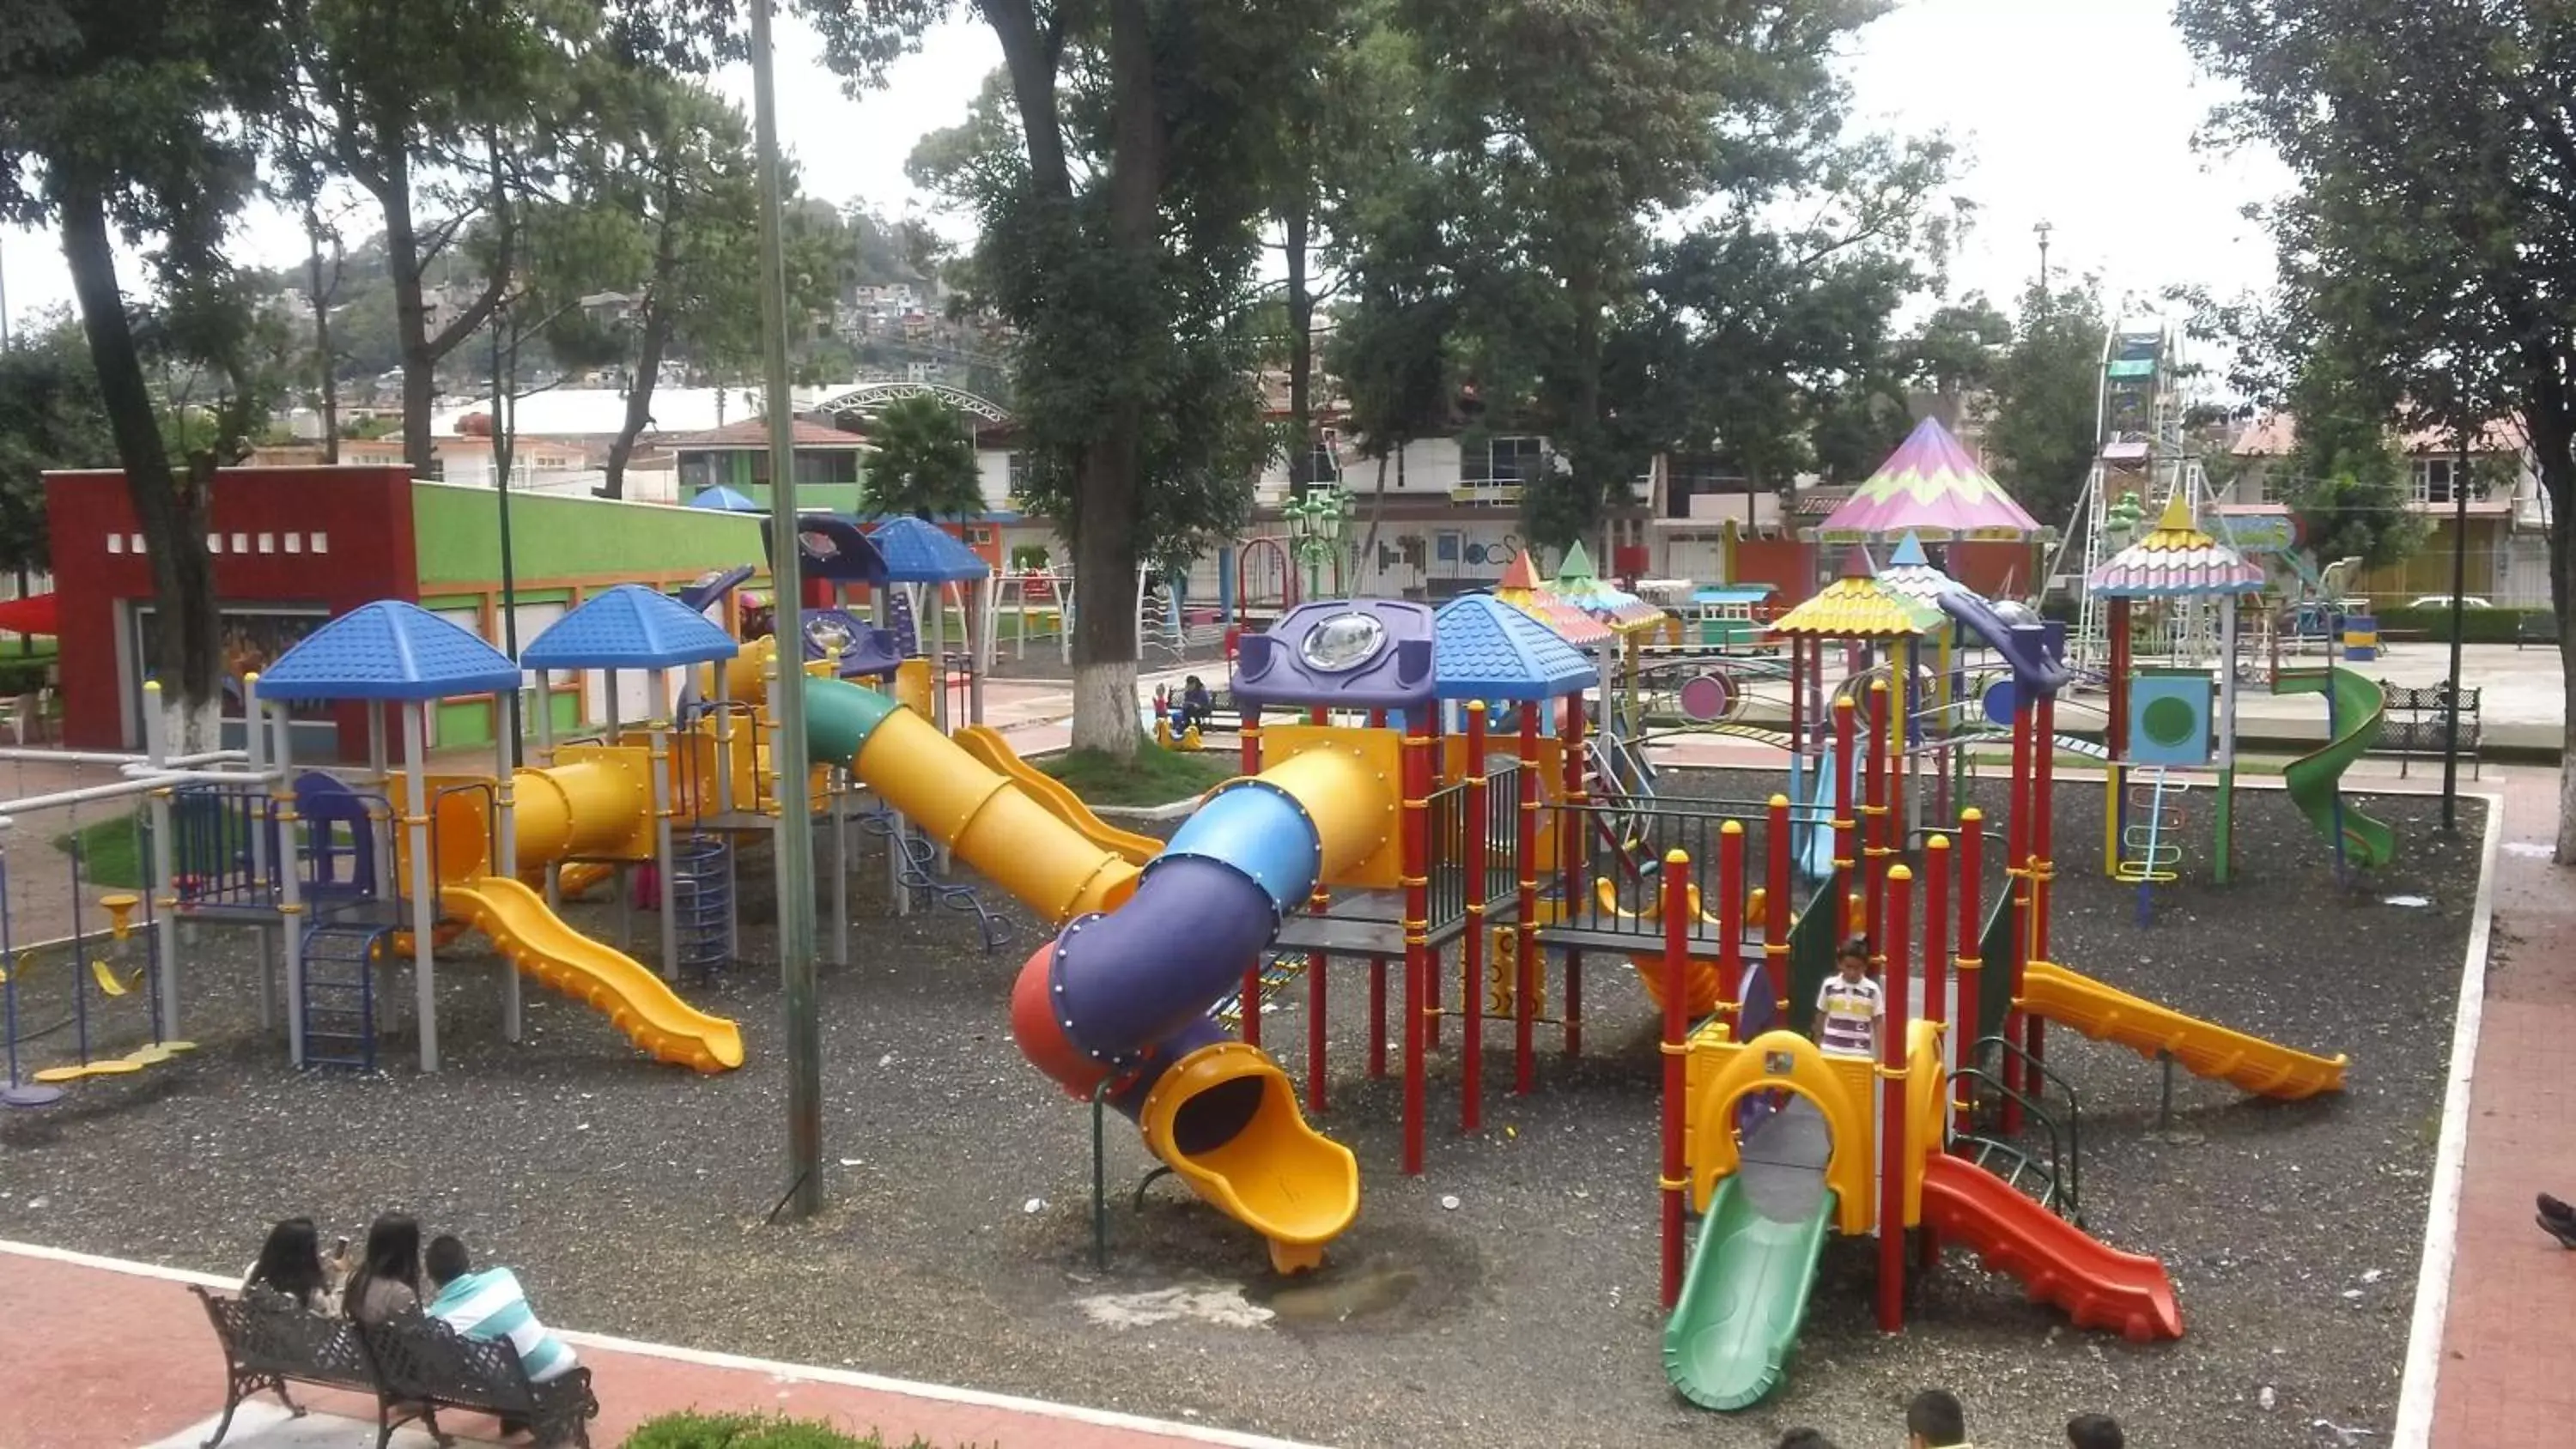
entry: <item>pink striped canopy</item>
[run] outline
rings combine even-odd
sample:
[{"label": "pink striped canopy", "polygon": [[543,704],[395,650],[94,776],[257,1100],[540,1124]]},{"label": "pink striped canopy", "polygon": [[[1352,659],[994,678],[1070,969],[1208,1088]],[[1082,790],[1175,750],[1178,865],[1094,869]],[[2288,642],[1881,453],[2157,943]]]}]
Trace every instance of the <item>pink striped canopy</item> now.
[{"label": "pink striped canopy", "polygon": [[1929,541],[1980,539],[2019,541],[2040,533],[2040,526],[1969,455],[1937,419],[1927,417],[1867,481],[1826,520],[1817,533],[1825,543],[1897,539],[1909,532]]}]

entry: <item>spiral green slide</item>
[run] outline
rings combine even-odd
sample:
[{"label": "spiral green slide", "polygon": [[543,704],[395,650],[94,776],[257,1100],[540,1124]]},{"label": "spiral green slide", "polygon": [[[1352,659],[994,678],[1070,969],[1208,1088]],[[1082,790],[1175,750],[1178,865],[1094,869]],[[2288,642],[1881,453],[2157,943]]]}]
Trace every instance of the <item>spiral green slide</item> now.
[{"label": "spiral green slide", "polygon": [[1750,1407],[1771,1393],[1783,1379],[1803,1319],[1824,1245],[1835,1229],[1836,1199],[1823,1180],[1830,1147],[1822,1119],[1804,1097],[1796,1097],[1745,1137],[1738,1171],[1718,1184],[1704,1217],[1676,1307],[1667,1325],[1663,1348],[1669,1380],[1684,1397],[1705,1409],[1734,1410]]},{"label": "spiral green slide", "polygon": [[2332,845],[2340,830],[2345,861],[2365,870],[2387,864],[2395,855],[2395,832],[2388,824],[2364,814],[2340,795],[2339,782],[2346,770],[2378,741],[2384,722],[2384,697],[2378,684],[2357,672],[2337,667],[2322,671],[2285,672],[2275,680],[2275,694],[2326,693],[2332,738],[2321,748],[2289,763],[2283,775],[2292,802]]}]

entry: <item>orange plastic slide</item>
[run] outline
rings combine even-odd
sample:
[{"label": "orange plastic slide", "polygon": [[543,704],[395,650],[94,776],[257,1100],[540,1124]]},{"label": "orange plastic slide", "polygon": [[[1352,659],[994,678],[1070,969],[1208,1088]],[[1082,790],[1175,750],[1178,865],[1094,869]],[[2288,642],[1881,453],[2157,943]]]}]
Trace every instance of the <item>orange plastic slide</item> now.
[{"label": "orange plastic slide", "polygon": [[978,725],[956,731],[950,738],[970,756],[1009,780],[1094,847],[1114,853],[1132,865],[1142,866],[1162,850],[1163,842],[1152,837],[1120,829],[1102,820],[1066,785],[1028,763],[992,728]]},{"label": "orange plastic slide", "polygon": [[1936,1155],[1926,1159],[1920,1188],[1923,1225],[1974,1251],[1989,1267],[2020,1279],[2034,1298],[2065,1310],[2079,1327],[2112,1329],[2137,1342],[2181,1337],[2183,1324],[2170,1280],[2158,1259],[2114,1249],[2083,1232],[1985,1169],[1958,1158]]},{"label": "orange plastic slide", "polygon": [[2124,992],[2056,964],[2035,961],[2025,965],[2022,1009],[2070,1026],[2090,1038],[2118,1043],[2150,1057],[2163,1052],[2194,1074],[2223,1081],[2251,1093],[2294,1101],[2342,1088],[2348,1057],[2322,1058],[2204,1021]]}]

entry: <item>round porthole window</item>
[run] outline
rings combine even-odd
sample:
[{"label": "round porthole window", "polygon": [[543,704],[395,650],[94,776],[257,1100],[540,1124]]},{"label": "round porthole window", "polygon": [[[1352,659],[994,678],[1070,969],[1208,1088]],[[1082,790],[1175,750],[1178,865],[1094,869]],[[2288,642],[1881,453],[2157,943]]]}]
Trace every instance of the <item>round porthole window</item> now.
[{"label": "round porthole window", "polygon": [[1329,617],[1311,629],[1299,647],[1302,660],[1311,668],[1325,672],[1345,672],[1369,662],[1386,643],[1386,630],[1378,618],[1371,614],[1357,611]]}]

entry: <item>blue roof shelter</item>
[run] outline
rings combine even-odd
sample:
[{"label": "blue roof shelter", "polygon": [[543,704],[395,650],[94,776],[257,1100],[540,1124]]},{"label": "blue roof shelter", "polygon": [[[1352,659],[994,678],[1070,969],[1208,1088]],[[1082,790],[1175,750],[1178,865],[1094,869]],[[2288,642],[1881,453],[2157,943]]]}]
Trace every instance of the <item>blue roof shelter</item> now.
[{"label": "blue roof shelter", "polygon": [[[1599,681],[1598,665],[1542,623],[1490,594],[1464,594],[1442,606],[1435,614],[1435,697],[1447,704],[1451,728],[1463,728],[1464,702],[1483,699],[1490,706],[1515,703],[1527,708],[1587,690]],[[1545,733],[1554,733],[1552,711],[1536,712]]]},{"label": "blue roof shelter", "polygon": [[[434,873],[426,763],[428,705],[441,698],[488,693],[514,697],[524,679],[520,666],[472,632],[405,601],[381,600],[334,619],[291,647],[257,681],[254,694],[263,701],[355,700],[368,704],[370,765],[381,778],[387,770],[385,705],[400,705],[407,808],[400,823],[409,832],[407,896],[415,966],[416,1018],[421,1071],[438,1070],[434,931],[440,892]],[[289,930],[287,1014],[293,1058],[302,1065],[304,1004],[302,933]],[[502,972],[504,1038],[516,1041],[522,1028],[519,972]],[[493,819],[503,874],[515,874],[515,838],[509,806],[496,803]],[[507,729],[495,730],[498,770],[508,776],[516,741]]]},{"label": "blue roof shelter", "polygon": [[720,628],[678,600],[641,584],[627,583],[596,593],[552,624],[521,651],[521,665],[531,669],[658,669],[730,658],[740,652],[737,643]]},{"label": "blue roof shelter", "polygon": [[765,511],[763,505],[738,491],[727,486],[715,486],[703,490],[692,497],[687,506],[696,509],[732,512],[753,513]]},{"label": "blue roof shelter", "polygon": [[961,540],[932,523],[910,515],[888,519],[867,532],[884,560],[888,580],[901,583],[968,583],[988,578],[992,568]]}]

